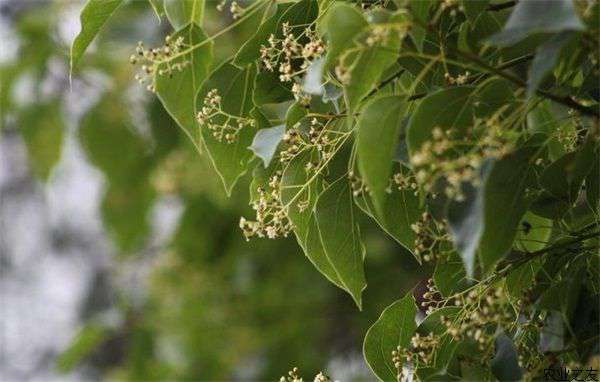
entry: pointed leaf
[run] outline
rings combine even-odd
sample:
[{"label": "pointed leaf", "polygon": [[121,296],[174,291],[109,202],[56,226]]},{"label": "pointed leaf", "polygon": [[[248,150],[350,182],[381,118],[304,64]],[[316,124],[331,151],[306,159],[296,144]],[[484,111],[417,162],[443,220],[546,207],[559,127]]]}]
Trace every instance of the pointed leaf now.
[{"label": "pointed leaf", "polygon": [[322,243],[327,257],[334,268],[340,281],[351,295],[360,309],[362,309],[362,292],[366,287],[366,283],[363,264],[365,253],[356,219],[357,211],[354,205],[352,197],[352,191],[346,178],[341,178],[330,185],[318,198],[315,210],[317,223]]},{"label": "pointed leaf", "polygon": [[73,70],[83,55],[89,45],[110,17],[123,2],[123,0],[89,0],[84,7],[81,13],[80,18],[81,30],[73,42],[71,47],[70,62],[70,70]]},{"label": "pointed leaf", "polygon": [[383,217],[386,195],[386,190],[389,186],[394,155],[406,106],[402,98],[398,96],[386,96],[372,100],[366,105],[357,123],[357,141],[358,165],[361,176],[368,186],[378,215]]},{"label": "pointed leaf", "polygon": [[354,45],[354,40],[368,24],[361,13],[354,7],[350,5],[342,3],[337,3],[328,13],[325,22],[325,30],[328,40],[328,48],[325,67],[328,68],[332,67],[341,53]]}]

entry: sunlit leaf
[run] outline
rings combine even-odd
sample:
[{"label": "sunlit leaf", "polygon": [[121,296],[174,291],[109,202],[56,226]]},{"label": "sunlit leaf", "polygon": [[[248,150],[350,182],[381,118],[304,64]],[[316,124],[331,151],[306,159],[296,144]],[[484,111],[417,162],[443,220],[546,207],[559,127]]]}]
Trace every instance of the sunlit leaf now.
[{"label": "sunlit leaf", "polygon": [[538,0],[534,1],[522,1],[518,2],[501,32],[491,37],[490,42],[499,45],[509,45],[517,42],[529,35],[533,33],[545,33],[567,31],[575,31],[584,29],[584,25],[578,17],[572,0]]},{"label": "sunlit leaf", "polygon": [[249,149],[253,151],[255,155],[259,157],[263,162],[265,167],[268,167],[274,155],[279,144],[283,138],[285,131],[285,125],[279,125],[273,127],[259,130],[256,134]]},{"label": "sunlit leaf", "polygon": [[84,7],[81,13],[80,18],[81,30],[73,42],[71,47],[70,62],[71,72],[81,59],[85,51],[95,37],[99,32],[110,17],[123,2],[123,0],[89,0]]}]

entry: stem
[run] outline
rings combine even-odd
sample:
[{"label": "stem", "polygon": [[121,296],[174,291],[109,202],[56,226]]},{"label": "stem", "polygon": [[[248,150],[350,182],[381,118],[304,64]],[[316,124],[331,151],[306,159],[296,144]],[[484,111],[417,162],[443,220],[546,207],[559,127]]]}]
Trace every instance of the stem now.
[{"label": "stem", "polygon": [[[491,73],[499,76],[507,80],[512,82],[518,86],[523,88],[527,88],[527,83],[521,79],[509,73],[504,72],[503,70],[492,66],[475,55],[458,49],[452,50],[458,55],[464,57],[483,69]],[[536,93],[541,96],[576,110],[582,113],[596,118],[600,118],[600,110],[596,107],[590,107],[580,104],[569,97],[565,96],[559,96],[537,88]]]},{"label": "stem", "polygon": [[517,1],[513,0],[512,1],[508,1],[503,3],[493,4],[489,5],[487,8],[488,11],[499,11],[505,9],[510,8],[516,5],[517,3]]}]

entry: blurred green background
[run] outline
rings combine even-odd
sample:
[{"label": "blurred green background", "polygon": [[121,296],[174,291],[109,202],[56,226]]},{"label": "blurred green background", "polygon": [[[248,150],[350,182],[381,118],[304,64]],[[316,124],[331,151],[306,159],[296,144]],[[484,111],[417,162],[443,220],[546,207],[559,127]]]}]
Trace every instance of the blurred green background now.
[{"label": "blurred green background", "polygon": [[[338,380],[373,380],[362,358],[362,339],[368,327],[386,306],[424,279],[429,270],[419,268],[410,255],[363,216],[367,249],[366,271],[368,283],[362,312],[358,311],[349,296],[325,280],[302,254],[294,239],[245,241],[238,227],[239,216],[253,216],[248,204],[249,173],[237,186],[229,199],[205,157],[197,154],[154,96],[133,80],[134,72],[127,59],[140,39],[148,45],[158,44],[170,32],[167,20],[160,20],[146,1],[132,1],[122,6],[90,48],[78,70],[69,78],[68,49],[79,28],[78,17],[83,1],[35,1],[5,0],[0,3],[2,48],[0,60],[0,159],[0,218],[4,240],[0,241],[3,308],[1,318],[4,335],[0,371],[3,380],[41,379],[76,380],[276,380],[297,365],[307,380],[323,369]],[[257,26],[255,19],[215,40],[215,64],[229,57]],[[206,29],[210,36],[231,22],[230,15],[216,11],[216,2],[207,2]]]}]

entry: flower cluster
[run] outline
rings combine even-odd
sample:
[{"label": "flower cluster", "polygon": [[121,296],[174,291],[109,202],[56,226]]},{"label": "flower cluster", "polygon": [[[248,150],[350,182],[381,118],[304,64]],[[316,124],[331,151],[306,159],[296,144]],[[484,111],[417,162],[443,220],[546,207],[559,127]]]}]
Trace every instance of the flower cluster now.
[{"label": "flower cluster", "polygon": [[422,296],[423,300],[420,304],[422,308],[426,308],[425,313],[428,315],[445,305],[445,301],[441,298],[443,297],[435,285],[433,279],[429,278],[427,281],[427,290]]},{"label": "flower cluster", "polygon": [[424,212],[419,220],[411,225],[411,229],[415,234],[414,251],[417,256],[421,256],[424,262],[430,262],[441,259],[446,251],[451,248],[451,240],[450,236],[447,232],[445,221],[437,221],[429,212]]},{"label": "flower cluster", "polygon": [[450,85],[463,85],[467,83],[469,79],[469,77],[471,73],[467,71],[463,74],[459,74],[458,76],[454,77],[447,72],[444,74],[444,78],[447,84]]},{"label": "flower cluster", "polygon": [[354,197],[369,193],[369,189],[368,187],[360,177],[356,175],[353,171],[349,171],[348,174],[348,179],[349,179],[352,192]]},{"label": "flower cluster", "polygon": [[[282,376],[279,381],[282,382],[303,382],[303,380],[297,367],[294,367],[293,369],[289,371],[287,376]],[[314,377],[314,382],[331,382],[331,378],[322,372],[320,372]]]},{"label": "flower cluster", "polygon": [[280,197],[280,188],[281,172],[278,172],[269,178],[268,191],[261,187],[257,188],[258,198],[251,204],[256,213],[256,221],[249,221],[241,217],[239,225],[243,232],[245,238],[248,240],[252,237],[256,236],[261,238],[266,237],[272,239],[280,237],[287,237],[293,228],[292,224],[289,220],[286,213]]},{"label": "flower cluster", "polygon": [[261,56],[261,61],[265,69],[272,72],[278,70],[280,81],[285,83],[289,82],[293,82],[292,89],[295,99],[306,105],[310,102],[310,96],[303,91],[301,83],[301,78],[314,60],[324,55],[326,47],[322,39],[310,28],[305,28],[299,36],[295,35],[292,29],[287,22],[282,25],[283,38],[279,38],[272,34],[268,40],[268,46],[262,45],[260,50]]},{"label": "flower cluster", "polygon": [[412,173],[398,172],[392,176],[392,181],[389,188],[386,191],[391,194],[392,190],[392,185],[396,186],[398,190],[402,191],[411,190],[416,194],[418,193],[418,185],[416,181],[415,177]]},{"label": "flower cluster", "polygon": [[141,71],[135,75],[135,79],[142,84],[147,84],[147,89],[152,92],[156,91],[154,83],[156,75],[164,76],[162,75],[172,76],[174,72],[181,71],[189,65],[189,61],[185,60],[180,60],[173,62],[174,57],[178,55],[186,46],[183,37],[172,38],[170,35],[165,37],[165,46],[146,49],[140,40],[136,48],[136,54],[132,54],[129,60],[132,65],[141,64]]},{"label": "flower cluster", "polygon": [[280,162],[287,163],[303,151],[314,149],[318,155],[318,161],[308,161],[305,168],[309,173],[320,167],[322,163],[329,160],[335,151],[338,141],[337,132],[331,129],[316,118],[312,118],[307,132],[301,130],[301,126],[299,122],[285,133],[282,141],[284,145],[279,154]]},{"label": "flower cluster", "polygon": [[494,290],[490,288],[486,291],[479,288],[472,289],[464,296],[462,295],[455,299],[455,305],[461,307],[464,313],[458,318],[452,319],[442,316],[441,321],[446,326],[448,334],[456,341],[461,341],[467,338],[475,341],[478,345],[481,352],[493,350],[494,333],[496,326],[504,324],[509,325],[512,321],[513,317],[509,309],[504,291],[500,286]]},{"label": "flower cluster", "polygon": [[444,192],[446,196],[457,201],[462,201],[465,197],[463,187],[466,182],[478,187],[481,180],[479,170],[484,160],[488,158],[499,158],[509,153],[513,147],[510,134],[502,132],[498,113],[487,120],[483,121],[476,121],[475,125],[470,131],[473,141],[469,140],[464,137],[460,137],[449,130],[444,130],[439,127],[434,128],[432,132],[432,139],[423,143],[418,151],[411,156],[410,160],[414,170],[417,183],[427,192],[433,192],[441,179],[445,180]]},{"label": "flower cluster", "polygon": [[241,130],[246,127],[254,127],[255,123],[254,119],[231,115],[223,110],[221,104],[221,97],[216,89],[212,89],[207,94],[203,102],[203,106],[197,115],[197,121],[201,126],[205,126],[211,131],[214,138],[220,142],[232,143],[236,141]]}]

